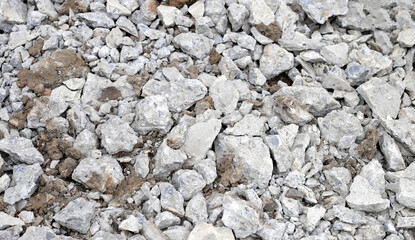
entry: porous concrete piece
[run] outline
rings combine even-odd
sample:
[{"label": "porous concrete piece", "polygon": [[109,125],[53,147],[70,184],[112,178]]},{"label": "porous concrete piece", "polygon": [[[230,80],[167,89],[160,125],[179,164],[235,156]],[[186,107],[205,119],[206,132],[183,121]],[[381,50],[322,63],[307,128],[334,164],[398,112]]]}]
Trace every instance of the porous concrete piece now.
[{"label": "porous concrete piece", "polygon": [[11,137],[0,139],[0,152],[3,152],[9,155],[11,160],[17,163],[22,163],[29,164],[40,163],[40,164],[44,162],[44,158],[40,152],[34,147],[32,142],[28,139],[22,137],[14,136],[9,136]]},{"label": "porous concrete piece", "polygon": [[56,214],[54,215],[53,219],[62,225],[68,228],[79,232],[83,234],[87,233],[90,227],[92,218],[95,211],[96,203],[87,200],[83,198],[78,198],[68,203],[66,207]]}]

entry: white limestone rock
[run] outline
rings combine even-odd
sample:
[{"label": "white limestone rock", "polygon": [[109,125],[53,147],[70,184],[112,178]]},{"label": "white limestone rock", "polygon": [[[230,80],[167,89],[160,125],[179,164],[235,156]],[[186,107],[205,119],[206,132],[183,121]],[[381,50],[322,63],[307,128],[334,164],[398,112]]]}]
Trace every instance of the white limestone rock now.
[{"label": "white limestone rock", "polygon": [[20,163],[31,164],[38,163],[42,164],[44,162],[44,158],[40,152],[34,147],[32,141],[26,138],[15,136],[10,136],[0,140],[0,152],[8,154],[13,162]]},{"label": "white limestone rock", "polygon": [[182,51],[200,60],[204,59],[205,57],[209,55],[213,47],[213,40],[210,39],[202,35],[194,33],[182,33],[178,35],[174,38],[174,43],[178,45]]},{"label": "white limestone rock", "polygon": [[232,82],[228,80],[223,76],[217,78],[212,85],[209,90],[209,94],[212,99],[214,103],[215,109],[220,111],[226,114],[230,113],[236,109],[239,98],[239,93]]},{"label": "white limestone rock", "polygon": [[259,68],[266,78],[270,79],[294,67],[294,55],[283,48],[276,44],[269,44],[264,47],[263,53],[260,59],[260,64]]},{"label": "white limestone rock", "polygon": [[324,24],[330,16],[345,15],[348,11],[348,0],[326,0],[314,1],[300,0],[299,3],[302,8],[308,16],[316,22],[320,24]]},{"label": "white limestone rock", "polygon": [[102,146],[106,149],[109,154],[115,154],[119,152],[131,152],[138,140],[138,138],[135,133],[133,129],[130,127],[128,123],[117,117],[116,117],[109,120],[103,124],[97,127],[97,131],[100,136]]},{"label": "white limestone rock", "polygon": [[91,221],[95,211],[96,203],[92,201],[88,201],[83,198],[78,198],[70,202],[69,202],[67,206],[56,214],[54,215],[53,219],[62,225],[68,228],[79,232],[86,235],[91,225]]},{"label": "white limestone rock", "polygon": [[359,120],[352,114],[347,113],[344,111],[340,111],[336,110],[329,113],[323,118],[318,118],[318,123],[323,138],[328,140],[331,143],[337,144],[343,136],[354,136],[358,139],[363,139],[364,135],[364,131],[362,126]]},{"label": "white limestone rock", "polygon": [[226,227],[215,227],[211,224],[201,222],[196,224],[196,225],[190,233],[187,239],[188,240],[234,240],[235,238],[231,229]]}]

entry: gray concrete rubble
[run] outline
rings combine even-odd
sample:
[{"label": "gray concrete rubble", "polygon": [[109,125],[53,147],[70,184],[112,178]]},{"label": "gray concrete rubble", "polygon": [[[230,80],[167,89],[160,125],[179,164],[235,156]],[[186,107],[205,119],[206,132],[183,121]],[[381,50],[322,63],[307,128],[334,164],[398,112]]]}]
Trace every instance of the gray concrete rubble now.
[{"label": "gray concrete rubble", "polygon": [[415,230],[415,2],[410,0],[30,0],[0,0],[0,239],[21,240],[43,239],[144,240],[289,240],[414,239]]}]

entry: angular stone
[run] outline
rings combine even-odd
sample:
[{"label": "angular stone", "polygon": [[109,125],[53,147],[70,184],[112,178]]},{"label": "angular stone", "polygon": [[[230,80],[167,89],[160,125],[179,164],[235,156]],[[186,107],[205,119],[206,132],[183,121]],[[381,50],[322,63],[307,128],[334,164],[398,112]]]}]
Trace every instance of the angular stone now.
[{"label": "angular stone", "polygon": [[232,82],[228,80],[223,76],[216,79],[212,85],[209,90],[209,94],[212,99],[214,103],[215,109],[220,111],[226,114],[231,112],[235,110],[239,99],[239,93]]},{"label": "angular stone", "polygon": [[145,221],[143,225],[143,227],[142,232],[146,240],[169,240],[167,236],[161,232],[161,230],[151,221]]},{"label": "angular stone", "polygon": [[369,81],[361,85],[357,89],[358,93],[364,98],[375,115],[381,118],[385,119],[389,116],[393,118],[396,118],[399,112],[401,103],[401,95],[398,89],[387,83],[383,80],[376,78],[374,78]]},{"label": "angular stone", "polygon": [[14,162],[19,163],[31,164],[38,163],[42,164],[44,161],[42,154],[34,147],[32,141],[26,138],[15,136],[9,136],[8,138],[4,138],[0,140],[0,151],[5,153],[9,155],[11,160]]},{"label": "angular stone", "polygon": [[265,224],[264,224],[262,229],[257,232],[257,235],[261,237],[262,239],[266,240],[283,239],[284,233],[286,232],[287,226],[286,224],[275,219],[270,219],[265,221]]},{"label": "angular stone", "polygon": [[81,152],[85,157],[90,156],[92,150],[97,149],[98,147],[98,139],[95,133],[93,133],[87,129],[86,129],[79,133],[75,140],[73,147]]},{"label": "angular stone", "polygon": [[371,69],[356,62],[351,62],[353,63],[348,64],[346,69],[345,72],[347,74],[347,78],[348,80],[352,86],[358,86],[363,83],[370,77],[372,73]]},{"label": "angular stone", "polygon": [[224,133],[237,136],[241,136],[245,135],[252,136],[260,136],[265,134],[265,126],[266,118],[261,117],[253,115],[254,114],[247,114],[239,121],[232,127],[228,127],[224,132]]},{"label": "angular stone", "polygon": [[143,152],[139,152],[141,153],[135,157],[134,169],[137,174],[144,179],[148,174],[150,170],[149,167],[150,159],[148,155],[148,153]]},{"label": "angular stone", "polygon": [[222,57],[218,65],[220,71],[223,76],[230,80],[243,78],[242,77],[242,72],[238,67],[234,61],[230,58],[226,56]]},{"label": "angular stone", "polygon": [[174,213],[175,214],[181,217],[185,216],[184,206],[183,208],[184,201],[183,196],[177,191],[176,190],[174,186],[169,183],[164,182],[160,182],[159,185],[161,193],[160,202],[163,209]]},{"label": "angular stone", "polygon": [[338,111],[333,111],[328,114],[323,118],[318,118],[318,124],[323,138],[327,140],[331,143],[337,144],[343,136],[356,136],[357,139],[363,139],[364,135],[364,131],[362,126],[359,120],[355,116],[344,111],[340,111],[336,110]]},{"label": "angular stone", "polygon": [[167,133],[173,125],[173,121],[171,118],[171,114],[168,109],[167,100],[164,96],[156,95],[146,97],[136,104],[136,114],[135,119],[132,126],[137,132],[144,135],[154,130],[159,131],[162,133]]},{"label": "angular stone", "polygon": [[126,219],[121,222],[118,227],[120,230],[124,230],[129,231],[137,234],[142,227],[142,223],[138,222],[141,220],[133,215],[129,215]]},{"label": "angular stone", "polygon": [[415,44],[415,28],[407,28],[403,30],[398,34],[398,36],[397,41],[403,45],[405,47],[410,48],[414,46]]},{"label": "angular stone", "polygon": [[68,228],[79,232],[86,235],[90,227],[92,218],[94,215],[96,204],[95,202],[87,200],[83,198],[78,198],[70,202],[69,202],[67,206],[56,214],[54,215],[53,219],[60,224]]},{"label": "angular stone", "polygon": [[0,212],[0,230],[1,230],[14,226],[22,226],[26,224],[21,220],[21,219],[13,217],[3,212]]},{"label": "angular stone", "polygon": [[180,218],[168,211],[165,211],[160,213],[155,217],[154,222],[156,226],[160,229],[165,229],[175,225],[179,225],[180,223]]},{"label": "angular stone", "polygon": [[176,15],[180,14],[178,9],[174,7],[162,5],[161,5],[157,7],[157,12],[161,21],[163,22],[164,26],[168,28],[173,26],[175,22]]},{"label": "angular stone", "polygon": [[338,65],[336,66],[342,67],[347,64],[349,63],[348,53],[349,51],[349,47],[347,43],[338,43],[340,44],[330,45],[326,46],[321,49],[320,54],[324,57],[327,62],[333,65]]},{"label": "angular stone", "polygon": [[415,124],[412,123],[405,120],[393,120],[390,119],[382,121],[382,124],[385,128],[389,134],[401,143],[413,154],[415,154]]},{"label": "angular stone", "polygon": [[23,199],[27,199],[36,191],[40,177],[43,173],[42,169],[38,162],[32,165],[17,165],[13,166],[13,175],[11,185],[4,193],[4,202],[10,204],[14,204],[19,201]]},{"label": "angular stone", "polygon": [[230,4],[227,10],[228,11],[228,15],[229,21],[232,26],[232,30],[234,31],[238,31],[243,25],[246,21],[249,15],[249,12],[247,8],[243,5],[242,5],[234,3]]},{"label": "angular stone", "polygon": [[370,49],[365,45],[361,45],[358,49],[353,49],[349,55],[350,59],[357,62],[362,65],[372,69],[372,73],[375,74],[381,71],[390,69],[392,66],[392,60],[387,56],[382,55],[381,53]]},{"label": "angular stone", "polygon": [[212,21],[216,24],[224,17],[226,17],[226,13],[225,2],[224,0],[209,0],[205,1],[205,16],[206,16],[212,19]]},{"label": "angular stone", "polygon": [[316,205],[308,209],[306,217],[306,221],[305,224],[307,228],[312,229],[314,229],[318,224],[325,214],[326,213],[326,209],[320,205]]},{"label": "angular stone", "polygon": [[0,2],[0,29],[4,30],[8,30],[10,31],[14,23],[15,24],[24,24],[26,21],[27,12],[27,8],[26,4],[20,1],[16,0],[3,0],[1,1]]},{"label": "angular stone", "polygon": [[155,163],[155,167],[153,171],[154,176],[155,175],[168,175],[173,171],[180,169],[187,158],[186,154],[183,150],[179,149],[177,150],[172,148],[168,146],[167,141],[168,140],[164,140],[158,149],[156,154],[154,158]]},{"label": "angular stone", "polygon": [[271,8],[267,5],[266,1],[262,0],[257,0],[259,1],[252,1],[250,7],[250,14],[249,21],[252,25],[256,25],[262,23],[266,25],[271,24],[274,20],[274,13]]},{"label": "angular stone", "polygon": [[352,179],[352,177],[349,170],[343,167],[334,167],[334,168],[327,170],[323,171],[326,178],[327,183],[331,185],[334,191],[335,191],[339,192],[341,196],[345,197],[348,195],[349,191],[349,185]]},{"label": "angular stone", "polygon": [[315,21],[320,24],[324,24],[331,16],[344,15],[348,12],[348,0],[340,0],[336,1],[330,0],[310,1],[304,0],[300,0],[299,3],[302,8],[309,17]]},{"label": "angular stone", "polygon": [[394,139],[388,134],[387,133],[383,133],[380,137],[380,148],[382,152],[385,157],[387,163],[386,165],[386,169],[393,171],[395,171],[404,170],[406,166],[400,150]]},{"label": "angular stone", "polygon": [[330,94],[327,90],[321,87],[296,86],[290,86],[282,88],[273,95],[273,97],[278,97],[282,96],[287,97],[292,97],[298,100],[298,102],[304,105],[308,108],[308,111],[316,117],[323,116],[335,109],[340,108],[340,103],[335,100]]},{"label": "angular stone", "polygon": [[105,155],[98,159],[96,159],[91,157],[89,158],[82,159],[78,165],[75,169],[72,175],[72,179],[77,182],[82,183],[85,187],[102,192],[113,189],[124,180],[124,177],[122,169],[117,160],[109,155]]},{"label": "angular stone", "polygon": [[76,15],[82,19],[82,20],[86,21],[87,25],[92,27],[95,28],[101,28],[99,27],[106,28],[113,28],[115,25],[114,21],[104,12],[90,12],[86,13],[81,13]]},{"label": "angular stone", "polygon": [[188,240],[235,240],[232,230],[228,228],[224,227],[215,227],[211,224],[210,224],[202,222],[198,223],[190,233],[187,239]]},{"label": "angular stone", "polygon": [[131,15],[131,11],[125,6],[121,4],[118,0],[107,0],[106,5],[106,11],[112,15],[123,15],[127,16]]},{"label": "angular stone", "polygon": [[116,117],[109,120],[103,124],[98,126],[97,131],[101,138],[101,142],[102,146],[106,149],[109,154],[115,154],[119,152],[131,152],[138,140],[138,138],[135,133],[133,129],[129,125],[129,124],[117,117]]},{"label": "angular stone", "polygon": [[294,67],[294,55],[282,48],[276,44],[269,44],[264,47],[263,54],[260,59],[260,66],[259,68],[266,78],[270,79]]},{"label": "angular stone", "polygon": [[397,226],[398,228],[403,229],[411,229],[415,228],[415,217],[398,217]]},{"label": "angular stone", "polygon": [[249,236],[255,233],[259,230],[260,226],[260,219],[256,209],[252,207],[245,201],[231,195],[232,194],[227,193],[224,197],[223,202],[223,209],[224,207],[223,215],[221,219],[225,226],[230,228],[234,231],[236,238],[244,238]]},{"label": "angular stone", "polygon": [[55,117],[59,117],[63,112],[65,112],[68,107],[68,103],[62,98],[55,98],[44,96],[35,99],[33,108],[30,111],[27,116],[27,127],[30,128],[46,127],[48,120],[49,120]]},{"label": "angular stone", "polygon": [[179,170],[174,173],[172,180],[173,184],[178,190],[185,200],[189,200],[190,199],[204,188],[206,184],[205,180],[203,179],[201,175],[194,170]]},{"label": "angular stone", "polygon": [[221,163],[225,157],[229,157],[229,153],[232,158],[231,162],[235,167],[241,171],[242,182],[246,184],[255,184],[259,187],[267,186],[272,174],[273,166],[268,147],[264,143],[262,139],[258,137],[253,137],[243,136],[239,137],[235,136],[228,136],[224,134],[219,134],[215,142],[215,148],[217,163]]},{"label": "angular stone", "polygon": [[[105,239],[118,240],[126,240],[126,239],[123,235],[117,234],[115,234],[101,230],[100,230],[89,240],[101,240]],[[139,240],[141,240],[140,238]]]},{"label": "angular stone", "polygon": [[213,40],[210,39],[202,35],[201,35],[194,33],[181,33],[174,38],[174,42],[179,46],[182,51],[196,58],[201,60],[208,56],[209,56],[210,53],[213,47]]},{"label": "angular stone", "polygon": [[213,143],[217,135],[221,129],[221,120],[216,119],[212,118],[205,122],[196,123],[188,129],[184,143],[183,148],[186,153],[188,157],[192,158],[193,161],[198,161],[206,157],[206,154],[209,149],[211,149]]},{"label": "angular stone", "polygon": [[401,204],[409,208],[414,209],[415,209],[415,181],[404,178],[400,178],[399,181],[396,194],[396,200]]},{"label": "angular stone", "polygon": [[314,118],[313,115],[308,112],[306,105],[301,104],[296,98],[287,96],[281,96],[275,98],[275,104],[274,108],[276,112],[280,115],[282,120],[287,123],[290,124],[304,125],[310,121]]},{"label": "angular stone", "polygon": [[39,11],[46,14],[52,19],[56,19],[58,16],[58,14],[53,4],[50,0],[35,0],[35,3]]},{"label": "angular stone", "polygon": [[195,3],[190,6],[188,10],[189,12],[196,20],[202,17],[203,17],[205,9],[205,5],[203,1],[196,1]]},{"label": "angular stone", "polygon": [[207,93],[207,89],[200,80],[193,79],[179,79],[176,81],[163,81],[149,80],[144,86],[142,90],[142,96],[162,95],[166,97],[168,106],[171,112],[180,112],[189,108],[204,97]]},{"label": "angular stone", "polygon": [[339,218],[342,222],[359,225],[361,224],[365,224],[368,222],[366,218],[364,213],[362,212],[351,209],[344,206],[338,205],[334,205],[333,208],[333,213],[335,217]]},{"label": "angular stone", "polygon": [[208,218],[207,206],[205,198],[204,198],[202,193],[198,193],[189,201],[186,207],[186,212],[185,217],[190,221],[195,224],[199,222],[207,222]]}]

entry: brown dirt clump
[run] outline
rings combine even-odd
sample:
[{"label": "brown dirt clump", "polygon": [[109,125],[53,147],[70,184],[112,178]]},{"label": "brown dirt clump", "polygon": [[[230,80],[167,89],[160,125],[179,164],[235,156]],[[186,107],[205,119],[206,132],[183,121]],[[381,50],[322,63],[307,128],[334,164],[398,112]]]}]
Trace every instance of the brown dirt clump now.
[{"label": "brown dirt clump", "polygon": [[361,156],[366,158],[368,159],[372,159],[374,156],[377,150],[377,142],[378,144],[380,138],[379,137],[377,130],[373,128],[369,128],[366,133],[366,137],[359,146],[358,152]]},{"label": "brown dirt clump", "polygon": [[30,56],[37,56],[41,55],[43,46],[44,45],[44,41],[45,40],[41,39],[37,41],[33,44],[33,46],[29,48],[28,53],[29,51]]},{"label": "brown dirt clump", "polygon": [[172,6],[177,8],[181,8],[185,5],[190,6],[198,0],[170,0],[168,3],[169,6]]},{"label": "brown dirt clump", "polygon": [[190,78],[195,79],[197,79],[199,72],[198,67],[195,65],[191,65],[193,66],[189,66],[188,70],[190,75]]},{"label": "brown dirt clump", "polygon": [[238,182],[240,182],[242,178],[242,175],[243,171],[241,167],[236,165],[233,161],[234,157],[235,156],[231,153],[226,153],[225,155],[217,166],[217,170],[218,174],[220,177],[220,184],[221,184],[226,187],[232,186],[236,186]]},{"label": "brown dirt clump", "polygon": [[59,169],[58,167],[60,177],[65,178],[70,178],[72,174],[72,173],[78,164],[78,163],[75,159],[68,157],[70,158],[67,158],[63,161],[62,162],[59,166]]},{"label": "brown dirt clump", "polygon": [[214,103],[211,97],[209,96],[207,96],[197,102],[195,106],[194,110],[196,114],[197,115],[201,114],[207,110],[209,109],[213,109],[214,107]]},{"label": "brown dirt clump", "polygon": [[72,9],[72,10],[76,15],[76,13],[80,13],[87,12],[88,8],[88,5],[82,0],[66,0],[63,4],[59,10],[59,14],[63,15],[67,15],[69,14],[69,10]]},{"label": "brown dirt clump", "polygon": [[87,63],[82,59],[80,55],[68,49],[57,51],[50,56],[39,61],[33,65],[34,71],[23,68],[20,71],[17,75],[19,79],[17,83],[21,88],[27,85],[31,90],[39,92],[45,92],[46,88],[54,88],[60,86],[62,82],[71,78],[85,78],[89,70]]},{"label": "brown dirt clump", "polygon": [[143,74],[132,75],[128,76],[127,81],[129,83],[133,86],[135,93],[138,96],[140,96],[142,87],[143,87],[148,80],[149,80],[150,76],[148,73],[141,73]]},{"label": "brown dirt clump", "polygon": [[211,64],[217,64],[221,59],[221,55],[215,50],[217,49],[214,49],[210,52],[209,61]]},{"label": "brown dirt clump", "polygon": [[15,128],[19,130],[22,130],[25,126],[25,122],[28,114],[32,108],[34,103],[33,100],[26,96],[23,96],[22,99],[24,106],[22,111],[13,115],[10,119],[9,121],[9,125],[11,128]]},{"label": "brown dirt clump", "polygon": [[277,21],[275,21],[267,25],[261,23],[256,26],[257,28],[261,33],[263,35],[269,38],[275,42],[276,42],[281,38],[282,34],[282,30]]},{"label": "brown dirt clump", "polygon": [[121,92],[115,87],[111,86],[106,88],[105,88],[102,90],[100,98],[98,100],[102,102],[110,100],[115,100],[121,97]]}]

